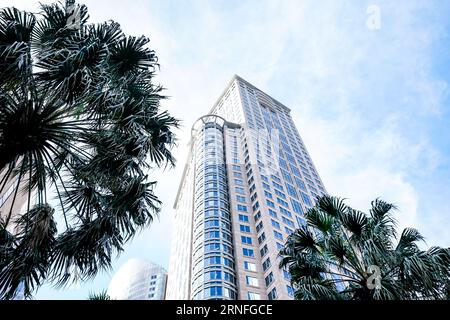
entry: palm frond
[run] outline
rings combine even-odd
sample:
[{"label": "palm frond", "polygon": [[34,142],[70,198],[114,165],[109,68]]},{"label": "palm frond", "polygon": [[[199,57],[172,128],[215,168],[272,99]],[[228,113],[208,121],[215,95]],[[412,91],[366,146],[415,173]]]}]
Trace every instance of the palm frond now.
[{"label": "palm frond", "polygon": [[345,204],[343,200],[335,197],[325,196],[324,196],[317,200],[317,208],[331,216],[337,218],[343,214],[347,210],[347,206]]},{"label": "palm frond", "polygon": [[314,208],[312,208],[307,211],[305,215],[306,220],[309,226],[310,226],[318,230],[322,233],[326,234],[330,232],[331,232],[333,224],[334,217],[331,216],[325,213]]},{"label": "palm frond", "polygon": [[[153,84],[154,74],[158,61],[155,51],[150,48],[148,37],[127,37],[118,23],[111,21],[100,24],[88,24],[88,12],[85,6],[76,4],[74,0],[41,5],[41,13],[35,15],[12,8],[0,9],[0,194],[6,186],[12,193],[9,208],[1,207],[0,236],[0,297],[11,297],[19,285],[23,285],[28,296],[47,279],[60,287],[74,281],[90,279],[100,271],[110,268],[114,256],[122,251],[122,246],[158,216],[161,204],[154,192],[155,183],[144,173],[149,169],[175,165],[175,158],[171,151],[177,140],[172,131],[179,121],[160,109],[162,87]],[[19,212],[15,205],[22,194],[27,201],[26,209]],[[55,198],[59,202],[55,212],[47,206],[49,198]],[[64,223],[57,229],[53,222],[53,215],[58,215]],[[22,228],[20,234],[13,236],[7,231],[15,226]],[[32,202],[38,205],[33,209]]]},{"label": "palm frond", "polygon": [[391,216],[394,206],[378,199],[373,202],[369,216],[347,206],[337,198],[326,196],[318,200],[316,207],[307,212],[308,228],[302,228],[290,236],[280,254],[280,268],[285,268],[289,271],[295,292],[296,299],[314,300],[318,299],[377,300],[447,299],[450,291],[450,249],[435,247],[422,252],[416,242],[425,240],[416,229],[405,229],[396,245],[395,219]]},{"label": "palm frond", "polygon": [[90,293],[88,299],[88,300],[95,301],[106,301],[111,300],[111,298],[108,294],[107,291],[102,291],[104,292],[96,293]]},{"label": "palm frond", "polygon": [[157,67],[157,58],[154,51],[145,47],[151,41],[145,37],[127,37],[115,43],[111,50],[111,54],[109,60],[110,67],[112,71],[116,72],[119,77],[124,76],[129,73],[136,73],[143,70],[153,69]]},{"label": "palm frond", "polygon": [[54,211],[49,205],[39,205],[20,217],[17,223],[19,230],[17,237],[17,244],[14,248],[9,257],[9,261],[3,265],[0,271],[0,298],[5,299],[12,299],[16,294],[20,286],[23,286],[25,297],[31,297],[33,291],[42,284],[48,273],[50,262],[51,251],[55,242],[55,238],[57,231],[56,224],[54,220]]},{"label": "palm frond", "polygon": [[420,234],[418,230],[410,228],[408,228],[403,231],[398,243],[396,250],[403,253],[413,252],[417,252],[418,251],[418,247],[416,242],[423,241],[424,241],[424,237]]},{"label": "palm frond", "polygon": [[346,230],[347,230],[351,233],[354,238],[356,238],[360,239],[363,235],[365,229],[367,225],[367,220],[368,222],[367,216],[362,212],[353,209],[349,209],[345,214],[343,214],[341,218],[342,224]]}]

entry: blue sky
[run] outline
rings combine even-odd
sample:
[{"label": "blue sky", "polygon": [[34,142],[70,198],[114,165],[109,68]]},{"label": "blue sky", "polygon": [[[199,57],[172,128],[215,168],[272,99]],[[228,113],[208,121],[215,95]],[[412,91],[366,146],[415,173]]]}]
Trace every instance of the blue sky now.
[{"label": "blue sky", "polygon": [[[365,211],[372,200],[379,197],[398,205],[399,225],[416,227],[424,234],[429,245],[450,246],[450,203],[450,110],[449,83],[450,79],[449,30],[450,2],[425,0],[371,1],[302,0],[253,1],[83,0],[90,10],[91,21],[117,20],[128,34],[150,36],[152,48],[159,54],[161,69],[157,80],[167,88],[166,94],[172,97],[163,105],[184,122],[179,133],[179,146],[175,151],[180,162],[175,170],[152,173],[160,181],[157,191],[164,204],[160,219],[128,245],[111,272],[101,274],[92,282],[60,291],[45,286],[38,293],[36,299],[85,299],[90,292],[106,289],[114,271],[131,258],[140,258],[153,261],[167,267],[170,249],[172,206],[187,154],[188,132],[193,121],[208,111],[234,74],[238,74],[292,109],[293,117],[330,194],[348,198],[348,204]],[[375,4],[380,11],[380,30],[369,29],[366,24],[369,17],[367,7]],[[23,9],[37,10],[37,0],[0,0],[1,7],[13,5]]]}]

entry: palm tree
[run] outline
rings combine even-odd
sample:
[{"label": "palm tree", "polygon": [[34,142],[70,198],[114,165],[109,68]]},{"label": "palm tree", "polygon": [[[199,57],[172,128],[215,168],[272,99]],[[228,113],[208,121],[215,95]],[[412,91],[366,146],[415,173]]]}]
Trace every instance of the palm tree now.
[{"label": "palm tree", "polygon": [[110,296],[108,295],[107,291],[104,291],[96,294],[94,293],[89,294],[88,300],[97,301],[105,301],[112,300]]},{"label": "palm tree", "polygon": [[295,298],[301,300],[405,300],[428,299],[448,299],[450,286],[450,249],[434,247],[426,251],[419,250],[418,242],[425,240],[416,229],[405,229],[397,239],[396,226],[392,211],[396,207],[379,199],[373,202],[368,215],[346,205],[343,200],[334,197],[326,196],[318,199],[316,206],[305,214],[307,224],[290,236],[280,254],[281,259],[280,268],[286,268],[291,275],[292,284],[295,289]]},{"label": "palm tree", "polygon": [[[159,66],[155,52],[148,48],[149,38],[125,36],[118,23],[111,21],[100,24],[88,24],[88,11],[84,5],[76,5],[73,0],[69,0],[64,4],[41,5],[41,14],[22,12],[15,8],[0,9],[0,196],[5,192],[5,186],[13,186],[7,208],[0,203],[0,299],[13,297],[19,285],[23,285],[27,298],[46,280],[62,287],[73,281],[91,279],[101,270],[110,268],[113,255],[120,253],[124,245],[140,230],[148,226],[159,211],[160,203],[153,191],[155,184],[146,174],[151,169],[173,166],[175,161],[170,151],[176,140],[171,130],[178,126],[178,121],[165,112],[160,112],[160,101],[164,98],[161,87],[153,84],[153,78]],[[23,195],[27,200],[23,210],[18,216],[14,204]],[[53,207],[48,203],[57,202]]]}]

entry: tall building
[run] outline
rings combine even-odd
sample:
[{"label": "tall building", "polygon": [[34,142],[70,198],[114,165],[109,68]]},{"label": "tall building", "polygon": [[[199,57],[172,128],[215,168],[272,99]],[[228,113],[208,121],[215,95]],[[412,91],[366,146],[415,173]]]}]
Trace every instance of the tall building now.
[{"label": "tall building", "polygon": [[279,252],[288,237],[295,229],[304,224],[304,212],[313,205],[317,197],[327,193],[290,114],[290,109],[236,75],[210,112],[195,123],[192,129],[191,148],[174,206],[176,213],[166,298],[170,300],[186,299],[201,300],[205,299],[244,300],[293,300],[293,295],[288,272],[279,268]]},{"label": "tall building", "polygon": [[135,259],[131,259],[120,268],[120,269],[113,277],[108,288],[108,295],[115,300],[164,300],[167,280],[167,272],[161,266],[148,262]]}]

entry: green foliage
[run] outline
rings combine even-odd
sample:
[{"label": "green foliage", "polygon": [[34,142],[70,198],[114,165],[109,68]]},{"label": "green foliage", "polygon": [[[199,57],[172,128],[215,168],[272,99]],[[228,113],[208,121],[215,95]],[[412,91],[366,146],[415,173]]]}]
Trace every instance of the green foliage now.
[{"label": "green foliage", "polygon": [[[138,232],[150,224],[159,211],[160,203],[153,191],[155,185],[145,173],[151,169],[175,165],[175,160],[170,150],[176,141],[172,129],[178,126],[178,121],[160,109],[160,102],[163,98],[162,87],[152,84],[155,72],[159,66],[155,52],[148,47],[149,39],[145,37],[129,37],[123,33],[118,23],[111,21],[100,24],[89,24],[87,7],[66,0],[66,4],[41,5],[41,13],[37,15],[12,8],[5,8],[0,10],[0,195],[14,180],[13,204],[22,194],[27,196],[28,204],[17,220],[13,205],[0,207],[0,298],[12,299],[20,283],[24,284],[25,294],[28,298],[46,279],[60,287],[74,281],[91,279],[101,270],[110,268],[113,256],[121,252],[124,244]],[[74,28],[67,21],[77,12],[78,28]],[[55,196],[58,204],[53,210],[48,204]],[[55,221],[63,221],[57,229]]]},{"label": "green foliage", "polygon": [[348,207],[343,200],[333,197],[325,196],[317,200],[317,205],[305,214],[307,225],[290,236],[280,254],[281,259],[280,268],[285,268],[290,272],[296,300],[420,300],[448,299],[450,284],[450,249],[434,247],[425,252],[419,249],[418,242],[425,240],[416,229],[405,229],[398,238],[392,211],[396,207],[381,200],[374,201],[368,215]]},{"label": "green foliage", "polygon": [[102,291],[104,292],[96,293],[98,294],[94,293],[89,294],[88,300],[95,301],[107,301],[112,300],[110,296],[108,295],[107,291]]}]

